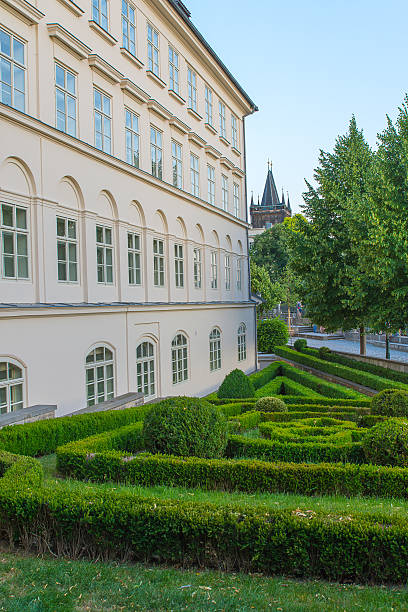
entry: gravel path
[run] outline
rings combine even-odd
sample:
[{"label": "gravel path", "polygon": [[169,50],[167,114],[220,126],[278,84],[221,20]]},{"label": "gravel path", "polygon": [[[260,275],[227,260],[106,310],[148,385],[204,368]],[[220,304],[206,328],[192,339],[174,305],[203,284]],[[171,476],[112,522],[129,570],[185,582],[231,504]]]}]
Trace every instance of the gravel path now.
[{"label": "gravel path", "polygon": [[[318,348],[325,345],[333,350],[359,354],[359,342],[355,342],[343,339],[327,340],[323,340],[307,339],[308,346],[314,347]],[[379,357],[385,359],[385,347],[380,347],[372,345],[367,342],[367,356]],[[397,361],[408,362],[408,352],[398,351],[390,349],[390,355],[391,359]],[[291,338],[289,344],[293,344],[296,338]]]}]

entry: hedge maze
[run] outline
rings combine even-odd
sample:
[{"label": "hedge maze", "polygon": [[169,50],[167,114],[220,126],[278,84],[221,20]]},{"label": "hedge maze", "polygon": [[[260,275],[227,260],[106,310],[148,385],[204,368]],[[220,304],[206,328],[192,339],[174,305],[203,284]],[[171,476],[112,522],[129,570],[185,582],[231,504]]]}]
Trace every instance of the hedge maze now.
[{"label": "hedge maze", "polygon": [[[118,411],[79,415],[6,428],[0,431],[0,530],[11,546],[62,555],[135,560],[297,576],[372,583],[400,583],[408,580],[408,463],[408,446],[404,437],[408,412],[408,397],[388,392],[371,399],[353,390],[319,379],[283,362],[276,362],[245,380],[237,373],[224,381],[219,398],[216,393],[204,398],[172,398],[156,404]],[[387,372],[363,374],[390,382],[388,389],[405,390],[405,383]],[[182,448],[184,454],[147,452],[165,441],[167,449]],[[55,455],[56,465],[51,474],[43,471],[44,459],[50,462]],[[387,499],[399,508],[401,512],[387,512]],[[275,499],[282,493],[287,495],[284,508]],[[299,358],[320,359],[306,350]],[[334,364],[350,370],[350,364]],[[287,356],[289,348],[278,349]],[[236,397],[239,390],[248,397]],[[331,366],[336,362],[320,360]],[[337,496],[331,508],[331,496]]]}]

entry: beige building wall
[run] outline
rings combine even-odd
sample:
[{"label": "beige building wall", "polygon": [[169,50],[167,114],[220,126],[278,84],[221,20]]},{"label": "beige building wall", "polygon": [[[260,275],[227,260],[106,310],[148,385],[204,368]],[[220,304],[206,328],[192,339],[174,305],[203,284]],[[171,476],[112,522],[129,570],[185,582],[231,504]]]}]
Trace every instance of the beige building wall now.
[{"label": "beige building wall", "polygon": [[[3,239],[0,251],[0,362],[15,361],[24,372],[24,405],[56,402],[60,414],[86,406],[85,358],[91,348],[101,344],[111,347],[114,356],[115,395],[137,390],[135,348],[148,337],[154,347],[155,395],[203,394],[215,388],[234,366],[249,372],[255,368],[254,304],[250,300],[248,272],[244,142],[244,117],[257,108],[193,30],[188,18],[180,14],[178,3],[161,0],[128,3],[135,11],[135,54],[128,52],[122,36],[121,3],[113,0],[107,2],[108,25],[106,30],[93,20],[91,0],[39,0],[33,5],[24,0],[0,0],[0,58],[24,74],[24,113],[14,107],[19,105],[0,96],[0,204],[27,210],[28,278],[11,278],[6,269],[7,249]],[[76,221],[77,280],[73,282],[58,279],[56,217]],[[56,129],[56,63],[75,77],[75,136]],[[111,153],[98,149],[95,134],[94,89],[110,98]],[[97,282],[96,225],[108,228],[112,231],[113,282]],[[188,375],[185,381],[173,385],[171,342],[181,332],[188,343]],[[127,163],[125,119],[126,109],[137,115],[139,123],[139,168]],[[141,280],[139,285],[129,284],[128,259],[128,232],[140,236]],[[162,178],[152,176],[150,132],[152,126],[162,133]],[[154,285],[153,239],[164,241],[165,283],[161,288]],[[214,327],[220,330],[222,354],[221,367],[209,371],[209,334]],[[147,33],[149,23],[158,32],[159,71],[149,71]],[[169,86],[169,46],[178,52],[179,87],[177,94]],[[181,145],[181,185],[173,185],[172,142]],[[175,245],[183,247],[184,286],[176,286]],[[192,195],[190,154],[199,158],[199,195]],[[189,108],[188,67],[196,73],[196,109]],[[246,356],[238,361],[237,334],[241,323],[246,327]],[[201,287],[194,282],[193,249],[201,250]],[[207,164],[214,168],[215,184],[214,204],[208,202]],[[205,86],[212,91],[212,125],[206,123]],[[24,47],[24,60],[7,49],[7,39]],[[9,227],[0,214],[0,232],[16,237],[18,229]],[[219,102],[225,105],[225,137],[220,134]],[[217,257],[217,284],[211,283],[211,265]],[[222,188],[222,175],[227,179],[227,206]],[[104,0],[94,1],[104,13]],[[236,120],[236,138],[232,133],[233,116]]]}]

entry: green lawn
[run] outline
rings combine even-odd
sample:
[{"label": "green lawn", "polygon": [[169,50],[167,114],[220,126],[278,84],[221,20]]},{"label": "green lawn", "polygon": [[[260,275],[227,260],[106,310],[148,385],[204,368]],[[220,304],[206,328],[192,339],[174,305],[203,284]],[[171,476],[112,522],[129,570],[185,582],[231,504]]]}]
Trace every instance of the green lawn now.
[{"label": "green lawn", "polygon": [[152,568],[142,565],[121,565],[109,563],[26,557],[7,553],[0,555],[0,609],[9,612],[53,612],[90,611],[94,612],[138,610],[159,611],[205,611],[209,610],[222,611],[273,610],[279,612],[298,612],[313,611],[320,612],[361,610],[365,612],[394,611],[408,610],[408,589],[331,584],[320,581],[302,582],[284,578],[268,578],[260,576],[203,571],[185,571],[160,567]]}]

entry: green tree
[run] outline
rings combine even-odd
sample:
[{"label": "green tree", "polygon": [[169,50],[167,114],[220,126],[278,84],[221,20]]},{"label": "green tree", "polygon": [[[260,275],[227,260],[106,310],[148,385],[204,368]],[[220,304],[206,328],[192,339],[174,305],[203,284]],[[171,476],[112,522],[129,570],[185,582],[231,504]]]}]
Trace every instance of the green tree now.
[{"label": "green tree", "polygon": [[282,287],[277,283],[272,283],[268,272],[266,268],[258,265],[251,259],[250,262],[251,284],[251,289],[252,293],[260,295],[264,301],[264,302],[257,307],[257,315],[260,317],[273,308],[283,299]]},{"label": "green tree", "polygon": [[250,249],[250,258],[258,265],[266,268],[270,276],[272,282],[279,280],[287,266],[289,258],[287,239],[287,231],[284,224],[278,223],[255,237]]}]

